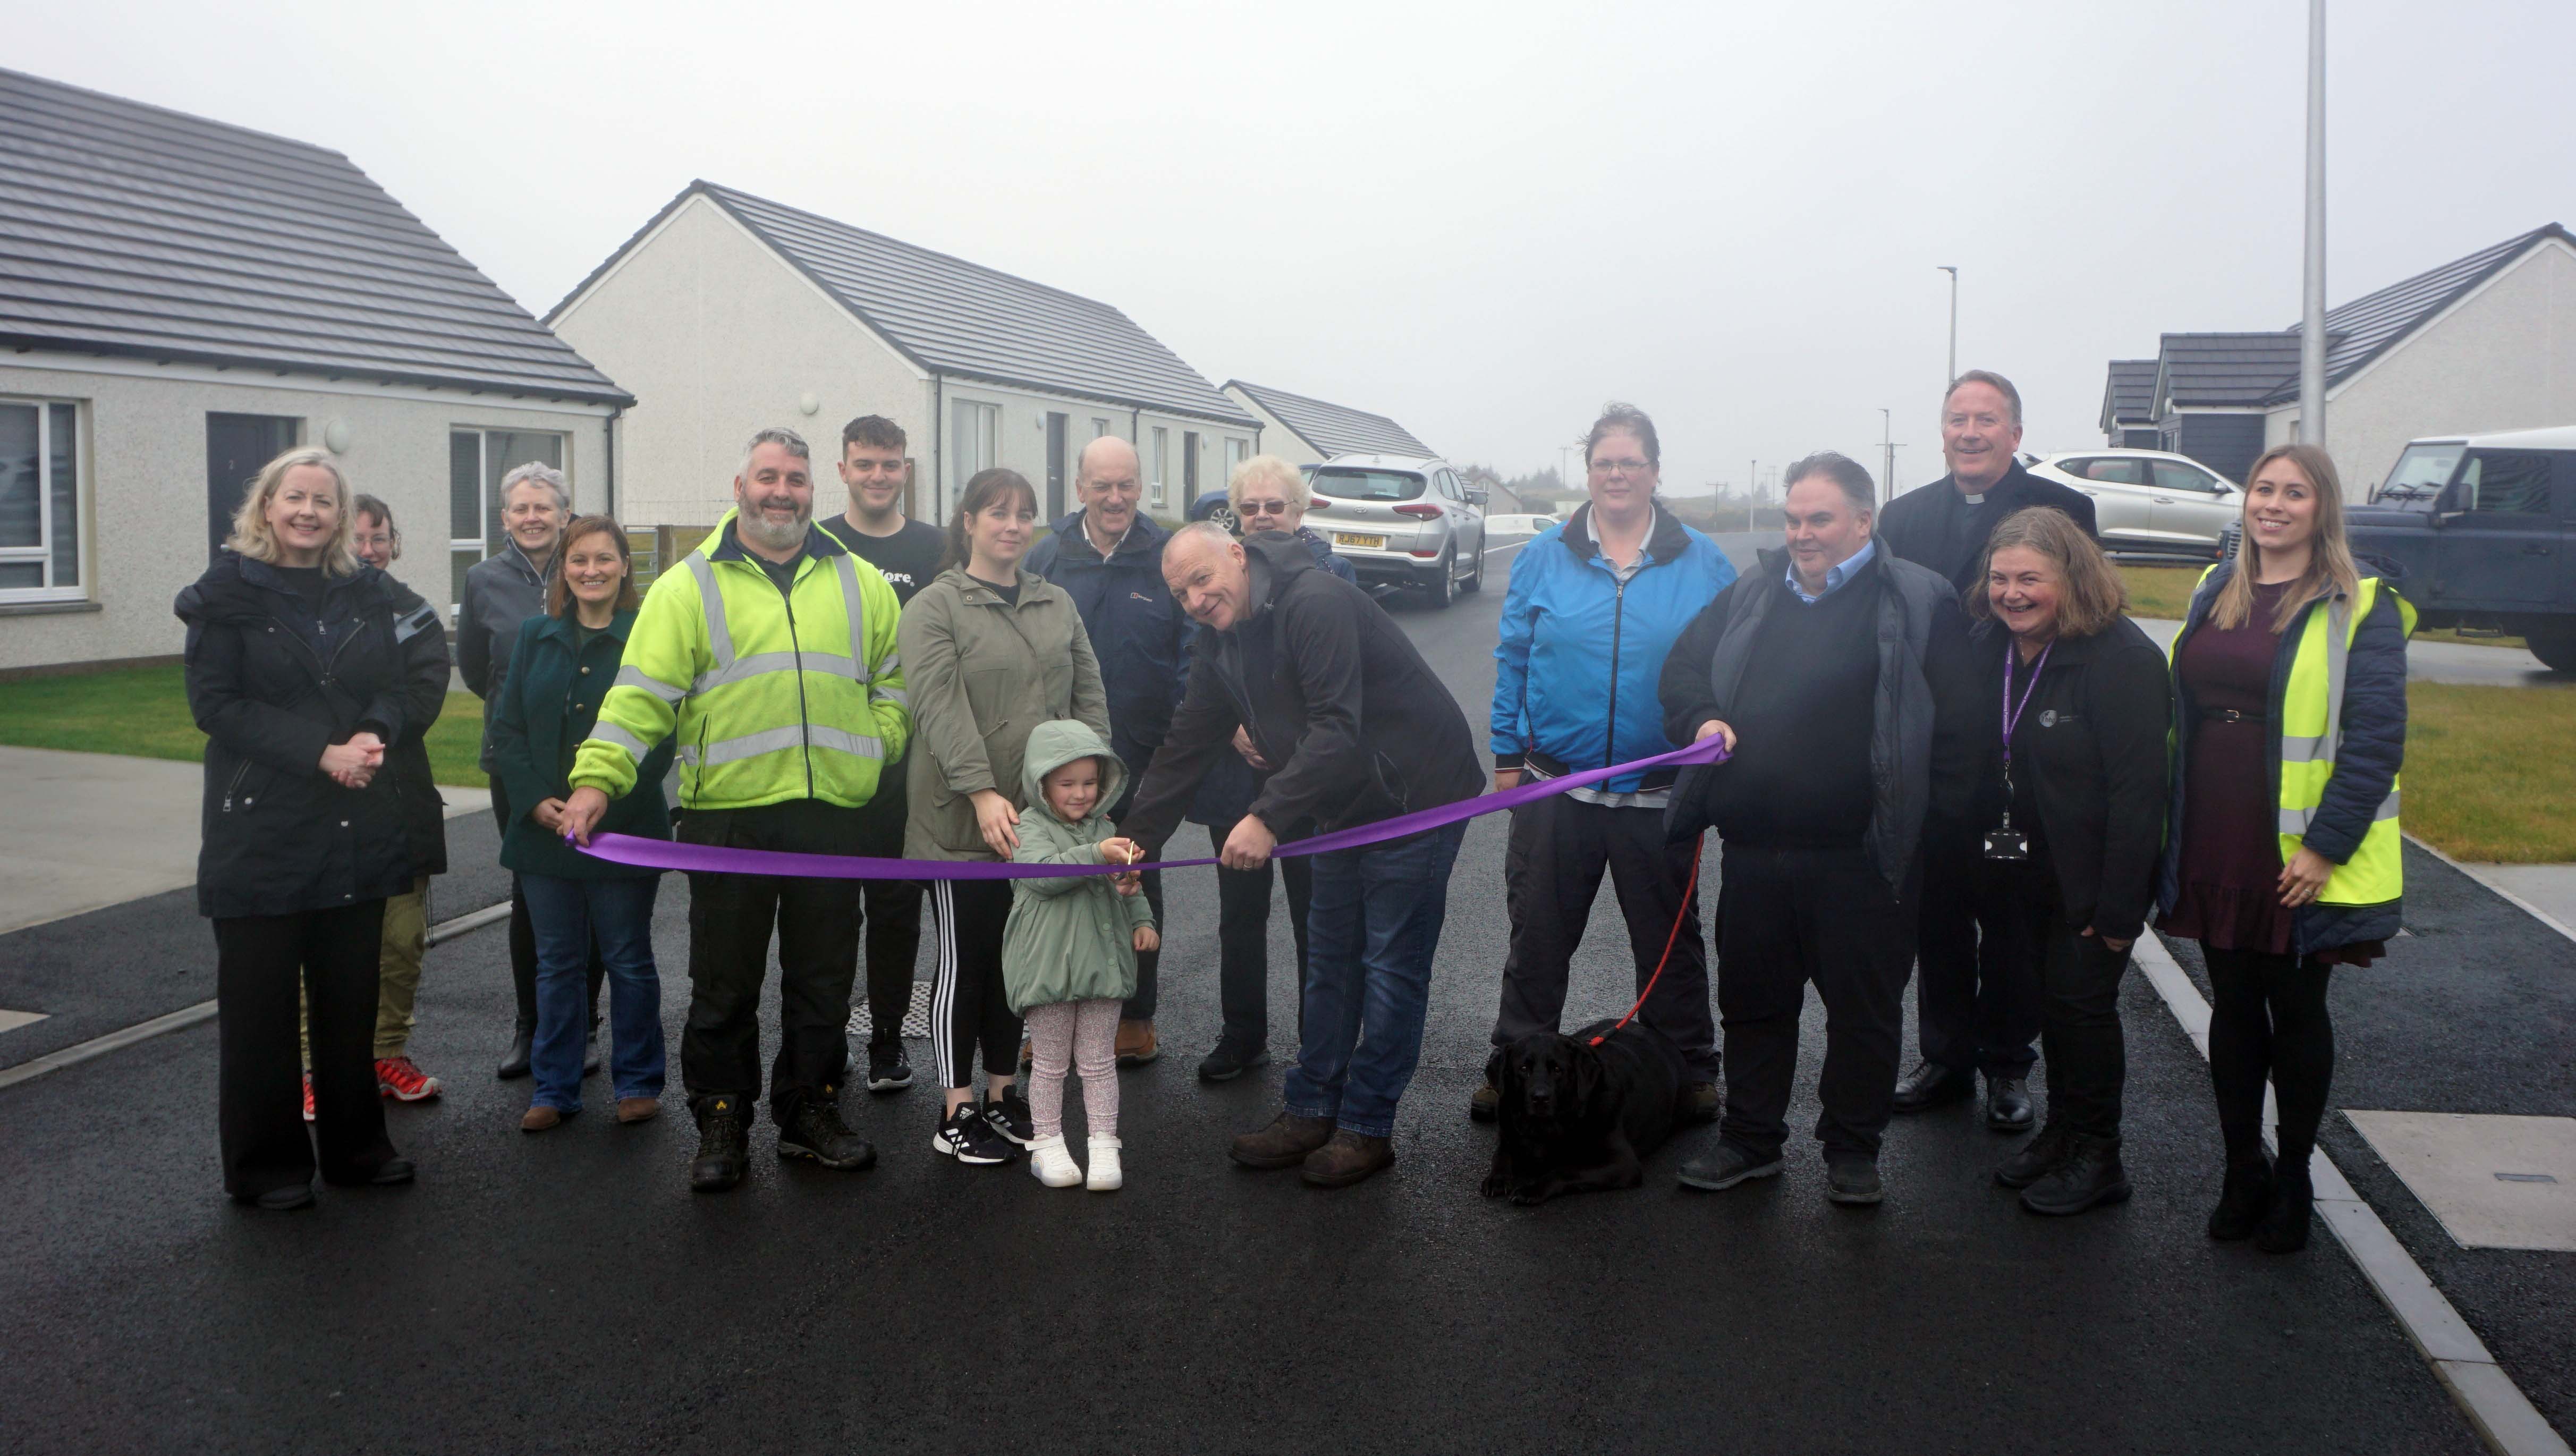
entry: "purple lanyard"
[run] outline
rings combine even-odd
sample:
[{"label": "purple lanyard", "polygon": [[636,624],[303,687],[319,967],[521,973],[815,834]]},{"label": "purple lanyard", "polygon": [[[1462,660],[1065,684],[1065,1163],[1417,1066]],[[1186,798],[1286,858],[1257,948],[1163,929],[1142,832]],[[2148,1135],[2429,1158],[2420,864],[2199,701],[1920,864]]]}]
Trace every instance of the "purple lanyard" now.
[{"label": "purple lanyard", "polygon": [[2015,655],[2015,645],[2008,633],[2005,645],[2005,672],[2002,691],[2002,757],[2005,776],[2008,785],[2012,753],[2011,738],[2026,709],[2053,646],[2053,638],[2033,664],[2018,708],[2013,702],[2010,690],[2010,682]]}]

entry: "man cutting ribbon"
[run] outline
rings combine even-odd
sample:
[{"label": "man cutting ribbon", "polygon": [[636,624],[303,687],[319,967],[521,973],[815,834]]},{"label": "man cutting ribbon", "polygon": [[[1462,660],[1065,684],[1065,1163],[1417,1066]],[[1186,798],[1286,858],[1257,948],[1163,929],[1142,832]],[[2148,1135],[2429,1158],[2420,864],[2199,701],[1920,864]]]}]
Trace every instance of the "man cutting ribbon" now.
[{"label": "man cutting ribbon", "polygon": [[[1195,523],[1176,532],[1162,555],[1165,580],[1191,617],[1210,629],[1193,641],[1186,695],[1120,829],[1154,851],[1178,828],[1201,779],[1243,730],[1270,773],[1218,856],[1226,868],[1258,868],[1277,846],[1276,827],[1312,818],[1328,833],[1471,799],[1486,786],[1463,712],[1397,625],[1363,589],[1317,569],[1306,544],[1289,537],[1236,540],[1214,523]],[[1316,855],[1299,1059],[1284,1081],[1285,1108],[1267,1128],[1234,1139],[1233,1160],[1253,1168],[1301,1167],[1304,1181],[1319,1187],[1348,1187],[1393,1164],[1393,1113],[1418,1063],[1431,968],[1445,913],[1447,881],[1465,830],[1462,821],[1396,840]]]}]

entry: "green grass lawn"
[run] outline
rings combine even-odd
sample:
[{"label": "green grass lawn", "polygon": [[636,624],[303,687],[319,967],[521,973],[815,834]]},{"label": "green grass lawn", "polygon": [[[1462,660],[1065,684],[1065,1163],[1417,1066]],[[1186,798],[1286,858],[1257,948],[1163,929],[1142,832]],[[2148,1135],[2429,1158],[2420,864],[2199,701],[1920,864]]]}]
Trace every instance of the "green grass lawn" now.
[{"label": "green grass lawn", "polygon": [[[205,737],[191,718],[185,698],[181,666],[173,665],[0,683],[0,745],[111,753],[194,762],[203,760]],[[481,788],[488,780],[477,767],[483,704],[468,693],[453,693],[427,741],[437,782]]]},{"label": "green grass lawn", "polygon": [[2403,821],[2407,830],[2460,859],[2517,863],[2576,862],[2576,758],[2566,750],[2576,739],[2576,687],[2528,687],[2417,683],[2409,687],[2409,728],[2403,779]]},{"label": "green grass lawn", "polygon": [[[2132,616],[2180,620],[2186,612],[2190,598],[2202,574],[2202,568],[2157,567],[2122,564],[2117,565],[2129,595]],[[2520,649],[2527,645],[2520,636],[2492,635],[2463,636],[2454,629],[2420,630],[2410,640]]]}]

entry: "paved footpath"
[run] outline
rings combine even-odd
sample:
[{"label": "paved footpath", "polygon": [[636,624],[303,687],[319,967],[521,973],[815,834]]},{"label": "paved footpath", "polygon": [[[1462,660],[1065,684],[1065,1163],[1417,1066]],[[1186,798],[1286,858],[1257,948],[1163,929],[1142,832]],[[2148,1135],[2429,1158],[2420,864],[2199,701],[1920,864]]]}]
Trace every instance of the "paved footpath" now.
[{"label": "paved footpath", "polygon": [[[1958,1108],[1898,1124],[1884,1155],[1891,1199],[1873,1211],[1828,1206],[1812,1142],[1795,1141],[1786,1177],[1715,1196],[1678,1189],[1671,1172],[1711,1134],[1696,1130],[1652,1158],[1646,1187],[1515,1210],[1476,1197],[1492,1134],[1467,1122],[1504,947],[1500,822],[1475,823],[1455,874],[1420,1075],[1400,1117],[1393,1173],[1333,1195],[1226,1164],[1224,1138],[1268,1118],[1281,1068],[1205,1089],[1189,1073],[1215,1028],[1213,891],[1204,874],[1173,875],[1161,1062],[1122,1075],[1130,1185],[1114,1196],[1044,1189],[1021,1168],[965,1169],[931,1156],[932,1092],[848,1100],[883,1162],[856,1176],[775,1163],[763,1124],[747,1186],[720,1198],[685,1191],[691,1135],[674,1087],[659,1122],[619,1128],[600,1109],[540,1138],[515,1131],[527,1086],[488,1078],[511,1014],[502,936],[482,930],[431,952],[416,1055],[451,1086],[443,1102],[390,1109],[396,1142],[423,1170],[411,1189],[324,1193],[313,1213],[260,1217],[221,1200],[214,1157],[214,1030],[197,1027],[0,1092],[0,1450],[976,1450],[1058,1446],[1145,1451],[1862,1450],[2478,1452],[2474,1432],[2336,1244],[2278,1260],[2200,1233],[2220,1172],[2203,1064],[2142,977],[2128,984],[2130,1204],[2066,1222],[2027,1216],[1986,1175],[2009,1146]],[[2548,1040],[2572,982],[2516,939],[2522,970],[2475,991],[2493,924],[2470,890],[2405,974],[2338,988],[2356,1045],[2338,1099],[2356,1106],[2442,1106],[2449,1097],[2563,1113],[2566,1039]],[[2529,1306],[2529,1273],[2457,1275],[2493,1297],[2456,1299],[2562,1430],[2572,1425],[2570,1320]],[[83,934],[117,941],[102,978],[207,974],[211,938],[175,895],[63,922],[48,959]],[[1501,579],[1444,614],[1401,603],[1397,614],[1481,725]],[[1606,900],[1579,961],[1573,1017],[1624,1009],[1625,956]],[[684,1001],[686,886],[670,882],[656,923],[673,1051]],[[1287,927],[1273,923],[1273,1055],[1286,1057],[1293,1019]],[[1811,1000],[1794,1126],[1811,1126],[1822,1011]],[[2409,997],[2448,980],[2437,1038],[2409,1035]],[[22,935],[0,937],[0,1005],[8,1003]],[[459,856],[488,819],[458,820]],[[2365,1185],[2384,1210],[2408,1195]]]}]

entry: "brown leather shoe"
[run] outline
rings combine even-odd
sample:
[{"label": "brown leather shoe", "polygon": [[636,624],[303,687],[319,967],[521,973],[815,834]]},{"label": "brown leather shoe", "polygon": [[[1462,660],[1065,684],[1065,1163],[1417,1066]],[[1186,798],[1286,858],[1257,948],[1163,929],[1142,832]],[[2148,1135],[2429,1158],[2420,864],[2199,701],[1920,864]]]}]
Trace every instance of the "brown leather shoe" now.
[{"label": "brown leather shoe", "polygon": [[1119,1024],[1115,1046],[1116,1065],[1135,1066],[1150,1063],[1159,1055],[1159,1047],[1153,1021],[1149,1020],[1134,1020],[1122,1019]]},{"label": "brown leather shoe", "polygon": [[1325,1146],[1333,1136],[1334,1124],[1330,1119],[1304,1117],[1283,1111],[1264,1129],[1235,1137],[1229,1154],[1236,1163],[1254,1169],[1282,1169],[1303,1164],[1310,1154]]},{"label": "brown leather shoe", "polygon": [[621,1124],[639,1123],[651,1120],[660,1115],[661,1105],[658,1098],[640,1097],[618,1098],[616,1114],[616,1121]]},{"label": "brown leather shoe", "polygon": [[1336,1130],[1330,1141],[1307,1156],[1303,1163],[1301,1177],[1308,1185],[1325,1188],[1340,1188],[1356,1184],[1393,1165],[1395,1161],[1390,1139],[1365,1135],[1345,1130]]},{"label": "brown leather shoe", "polygon": [[523,1133],[536,1133],[556,1128],[564,1119],[560,1109],[545,1105],[536,1105],[529,1108],[523,1115],[520,1126]]},{"label": "brown leather shoe", "polygon": [[1694,1081],[1685,1086],[1682,1102],[1682,1121],[1691,1124],[1704,1124],[1716,1122],[1722,1114],[1724,1103],[1721,1089],[1716,1081]]}]

